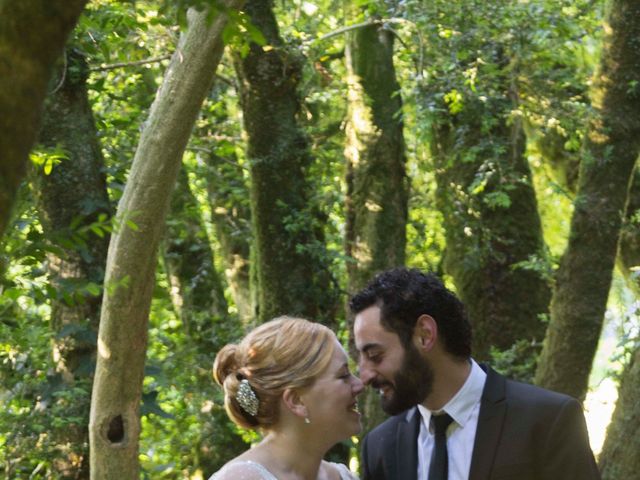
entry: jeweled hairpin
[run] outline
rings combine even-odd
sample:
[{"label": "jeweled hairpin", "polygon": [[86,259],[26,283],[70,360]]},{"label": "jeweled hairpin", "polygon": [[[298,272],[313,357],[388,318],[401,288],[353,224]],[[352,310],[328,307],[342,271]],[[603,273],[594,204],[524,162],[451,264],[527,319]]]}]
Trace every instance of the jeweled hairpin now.
[{"label": "jeweled hairpin", "polygon": [[247,379],[240,380],[240,382],[235,398],[238,403],[244,411],[250,415],[255,417],[257,415],[259,406],[259,400]]}]

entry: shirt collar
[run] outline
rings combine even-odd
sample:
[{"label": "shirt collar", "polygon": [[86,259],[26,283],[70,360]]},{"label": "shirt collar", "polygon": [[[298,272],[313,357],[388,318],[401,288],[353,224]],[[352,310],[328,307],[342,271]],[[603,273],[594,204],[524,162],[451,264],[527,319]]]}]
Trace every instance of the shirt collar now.
[{"label": "shirt collar", "polygon": [[442,409],[436,412],[432,412],[422,405],[418,403],[418,409],[422,417],[424,424],[427,428],[430,424],[430,418],[433,413],[437,414],[443,412],[448,413],[460,427],[464,427],[473,413],[475,406],[480,403],[486,379],[486,374],[474,360],[470,358],[471,369],[469,374],[463,385]]}]

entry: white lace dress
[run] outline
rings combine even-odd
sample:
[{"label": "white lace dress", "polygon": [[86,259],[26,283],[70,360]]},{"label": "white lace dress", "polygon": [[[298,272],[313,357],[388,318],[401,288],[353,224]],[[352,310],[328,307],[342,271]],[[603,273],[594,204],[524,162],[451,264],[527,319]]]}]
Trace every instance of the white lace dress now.
[{"label": "white lace dress", "polygon": [[[279,480],[260,463],[249,461],[236,461],[228,464],[222,469],[211,476],[208,480],[216,480],[222,472],[232,468],[237,471],[238,475],[236,476],[237,480],[242,480],[242,471],[246,472],[249,470],[259,472],[263,480]],[[357,476],[350,471],[344,464],[330,463],[338,469],[341,480],[359,480]]]}]

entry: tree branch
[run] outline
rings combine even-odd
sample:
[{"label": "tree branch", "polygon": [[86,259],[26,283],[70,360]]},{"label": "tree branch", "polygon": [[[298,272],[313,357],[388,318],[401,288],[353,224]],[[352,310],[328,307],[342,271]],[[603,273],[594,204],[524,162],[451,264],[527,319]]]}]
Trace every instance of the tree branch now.
[{"label": "tree branch", "polygon": [[106,65],[102,65],[94,67],[89,68],[89,71],[105,71],[119,68],[123,68],[133,66],[137,66],[152,63],[156,63],[161,61],[166,60],[171,58],[173,54],[168,54],[161,56],[138,61],[128,62],[123,62]]}]

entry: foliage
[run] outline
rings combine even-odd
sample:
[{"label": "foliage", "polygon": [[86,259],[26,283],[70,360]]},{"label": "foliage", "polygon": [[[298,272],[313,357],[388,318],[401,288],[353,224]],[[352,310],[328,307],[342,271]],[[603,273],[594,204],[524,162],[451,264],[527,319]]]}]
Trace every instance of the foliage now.
[{"label": "foliage", "polygon": [[[584,133],[583,120],[589,111],[588,84],[599,49],[601,2],[532,0],[515,2],[387,1],[359,0],[357,22],[381,18],[396,36],[395,64],[401,86],[407,155],[407,169],[411,182],[407,236],[407,265],[443,273],[442,259],[446,248],[442,214],[435,206],[435,174],[429,147],[433,125],[440,121],[462,126],[464,118],[479,118],[479,143],[454,145],[458,162],[487,159],[463,195],[476,201],[469,206],[503,213],[513,201],[509,187],[490,189],[490,181],[501,173],[492,160],[504,149],[490,134],[497,120],[524,120],[538,203],[548,249],[515,266],[551,279],[567,238],[572,196],[567,165],[576,160]],[[3,240],[0,263],[0,463],[7,478],[51,478],[54,464],[63,449],[52,432],[62,429],[86,428],[86,413],[77,398],[87,398],[91,389],[89,375],[67,390],[57,375],[51,349],[54,333],[49,321],[52,301],[61,299],[69,304],[100,294],[104,286],[88,281],[51,286],[46,274],[47,253],[65,254],[59,246],[80,252],[97,236],[121,227],[102,215],[89,226],[70,225],[61,238],[44,238],[29,189],[24,186],[13,225]],[[230,306],[228,318],[212,318],[206,311],[191,312],[198,329],[188,331],[172,305],[169,276],[159,261],[152,305],[143,403],[140,455],[144,478],[162,479],[205,478],[258,437],[238,430],[225,416],[221,391],[213,385],[210,371],[215,352],[224,344],[243,335],[230,287],[225,293]],[[214,0],[92,0],[72,38],[72,46],[86,56],[90,69],[90,95],[106,165],[111,202],[119,201],[146,116],[184,23],[186,8],[217,4]],[[306,209],[286,219],[291,233],[314,218],[313,228],[324,232],[325,245],[306,245],[304,254],[317,258],[345,295],[347,257],[344,252],[345,217],[344,119],[347,112],[343,34],[330,35],[343,26],[343,3],[332,0],[273,2],[284,44],[304,60],[300,83],[302,110],[299,121],[308,137],[314,159],[307,172],[312,204],[321,206],[321,218]],[[183,162],[200,207],[172,221],[179,230],[192,214],[204,219],[207,228],[201,238],[212,245],[217,273],[229,268],[213,225],[216,214],[249,210],[249,179],[237,86],[230,60],[225,57],[218,72],[218,80],[203,108]],[[492,350],[495,368],[515,378],[530,381],[538,345],[522,340],[506,350]],[[233,13],[225,38],[243,52],[251,41],[270,48],[242,13]],[[33,151],[33,164],[47,173],[66,160],[64,151]],[[232,236],[252,241],[249,217],[226,215]],[[337,313],[340,339],[348,339],[346,316],[341,308]],[[88,330],[71,326],[59,335],[83,337]],[[505,85],[517,92],[515,106],[505,104]],[[638,335],[630,334],[626,347],[635,349]]]},{"label": "foliage", "polygon": [[[54,333],[49,323],[51,299],[61,298],[69,304],[82,302],[86,293],[96,295],[100,289],[90,283],[63,286],[57,290],[48,284],[43,266],[48,251],[55,249],[43,235],[32,208],[28,208],[14,223],[3,243],[3,256],[8,265],[4,271],[0,288],[0,376],[2,387],[0,394],[3,407],[0,411],[0,462],[7,478],[48,478],[53,465],[66,451],[58,436],[62,431],[86,428],[89,394],[91,387],[89,375],[92,370],[91,365],[83,365],[83,371],[77,371],[80,378],[69,390],[56,370],[50,350]],[[60,332],[64,335],[85,336],[84,340],[96,340],[86,337],[86,330]]]},{"label": "foliage", "polygon": [[206,317],[193,322],[208,326],[204,331],[188,334],[172,309],[166,277],[161,274],[153,299],[150,322],[151,326],[142,411],[143,421],[143,434],[141,438],[141,462],[145,478],[197,478],[197,475],[205,476],[218,469],[232,456],[248,447],[239,437],[237,427],[233,426],[226,416],[220,389],[213,386],[211,371],[213,354],[225,344],[238,338],[241,333],[232,321],[224,322]]}]

